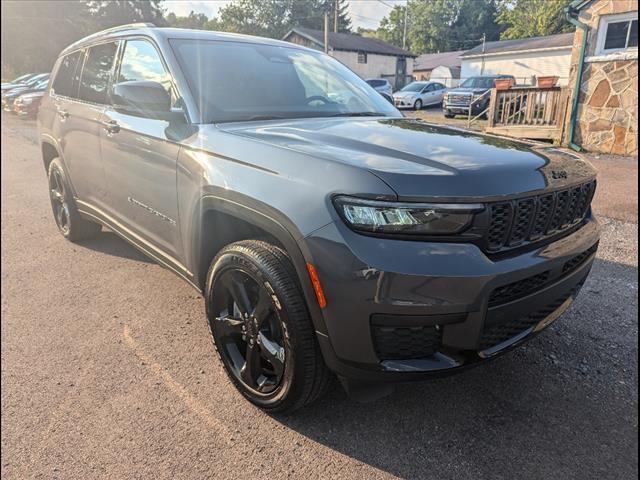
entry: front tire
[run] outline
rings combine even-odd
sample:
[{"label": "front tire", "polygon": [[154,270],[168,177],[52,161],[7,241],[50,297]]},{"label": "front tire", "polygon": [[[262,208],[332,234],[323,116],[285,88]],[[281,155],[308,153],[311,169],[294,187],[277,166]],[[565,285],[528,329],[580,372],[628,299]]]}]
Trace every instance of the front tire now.
[{"label": "front tire", "polygon": [[60,233],[68,240],[72,242],[77,242],[94,236],[102,230],[100,225],[82,218],[77,209],[69,184],[67,175],[60,159],[54,157],[49,166],[48,175],[50,198],[54,219]]},{"label": "front tire", "polygon": [[324,393],[332,377],[322,358],[312,322],[293,266],[286,253],[278,247],[262,241],[248,240],[231,244],[221,250],[212,263],[207,276],[206,293],[207,316],[215,347],[229,378],[244,397],[262,409],[274,412],[292,411],[310,403]]},{"label": "front tire", "polygon": [[421,100],[419,98],[414,104],[414,110],[419,111],[417,110],[421,110],[423,105]]}]

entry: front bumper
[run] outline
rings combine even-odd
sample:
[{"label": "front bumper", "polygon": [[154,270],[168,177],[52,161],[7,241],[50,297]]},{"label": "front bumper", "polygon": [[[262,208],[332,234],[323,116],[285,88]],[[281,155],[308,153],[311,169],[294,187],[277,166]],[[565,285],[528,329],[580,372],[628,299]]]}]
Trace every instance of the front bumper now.
[{"label": "front bumper", "polygon": [[359,235],[338,222],[325,226],[305,239],[311,262],[316,266],[328,304],[322,311],[327,334],[317,333],[325,361],[338,375],[364,381],[402,381],[449,374],[498,356],[538,333],[554,321],[572,302],[590,271],[599,237],[599,225],[590,215],[584,226],[566,237],[523,253],[499,258],[490,258],[476,246],[468,244],[403,241]]},{"label": "front bumper", "polygon": [[394,98],[394,104],[398,109],[409,108],[413,108],[415,104],[416,99],[400,99]]},{"label": "front bumper", "polygon": [[[443,110],[447,113],[468,115],[470,106],[467,104],[455,104],[443,102]],[[472,108],[472,114],[476,115],[485,110],[486,108],[486,103],[479,104],[474,104]]]}]

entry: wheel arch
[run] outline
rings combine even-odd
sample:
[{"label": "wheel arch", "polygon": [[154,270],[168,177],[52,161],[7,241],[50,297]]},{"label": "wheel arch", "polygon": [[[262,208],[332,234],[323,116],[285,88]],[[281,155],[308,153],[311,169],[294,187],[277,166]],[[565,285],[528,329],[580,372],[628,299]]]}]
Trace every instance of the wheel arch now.
[{"label": "wheel arch", "polygon": [[298,279],[316,330],[326,334],[326,329],[306,267],[306,260],[299,243],[292,234],[283,224],[261,212],[227,199],[211,195],[204,195],[200,201],[199,208],[195,208],[193,240],[191,247],[191,263],[193,270],[194,280],[204,293],[206,282],[206,276],[211,262],[215,256],[224,246],[237,241],[248,239],[261,239],[279,246],[287,253],[297,274]]},{"label": "wheel arch", "polygon": [[54,143],[47,139],[43,139],[41,143],[41,151],[45,172],[48,172],[49,167],[52,160],[57,157],[60,157],[60,153],[59,153],[57,148]]}]

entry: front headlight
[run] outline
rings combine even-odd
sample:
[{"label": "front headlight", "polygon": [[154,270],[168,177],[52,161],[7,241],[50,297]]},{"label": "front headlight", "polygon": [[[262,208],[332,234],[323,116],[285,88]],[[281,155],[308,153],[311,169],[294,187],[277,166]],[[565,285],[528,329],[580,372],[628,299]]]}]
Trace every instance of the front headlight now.
[{"label": "front headlight", "polygon": [[413,235],[443,235],[460,233],[471,224],[475,212],[483,210],[484,206],[480,204],[443,204],[401,203],[367,200],[345,196],[334,197],[334,202],[339,214],[350,227],[358,231],[373,233],[393,233]]},{"label": "front headlight", "polygon": [[20,97],[14,102],[23,105],[27,105],[32,103],[34,99],[31,97]]}]

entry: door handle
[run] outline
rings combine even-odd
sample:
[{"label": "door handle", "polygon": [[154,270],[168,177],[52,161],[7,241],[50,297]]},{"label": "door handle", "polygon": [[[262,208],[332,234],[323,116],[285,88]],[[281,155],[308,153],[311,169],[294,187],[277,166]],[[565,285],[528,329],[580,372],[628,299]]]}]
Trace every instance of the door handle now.
[{"label": "door handle", "polygon": [[108,134],[112,134],[117,133],[120,131],[120,127],[118,123],[113,120],[109,120],[111,121],[105,121],[101,122],[104,129]]},{"label": "door handle", "polygon": [[59,116],[62,121],[66,120],[70,115],[68,111],[63,109],[58,109],[57,112]]}]

